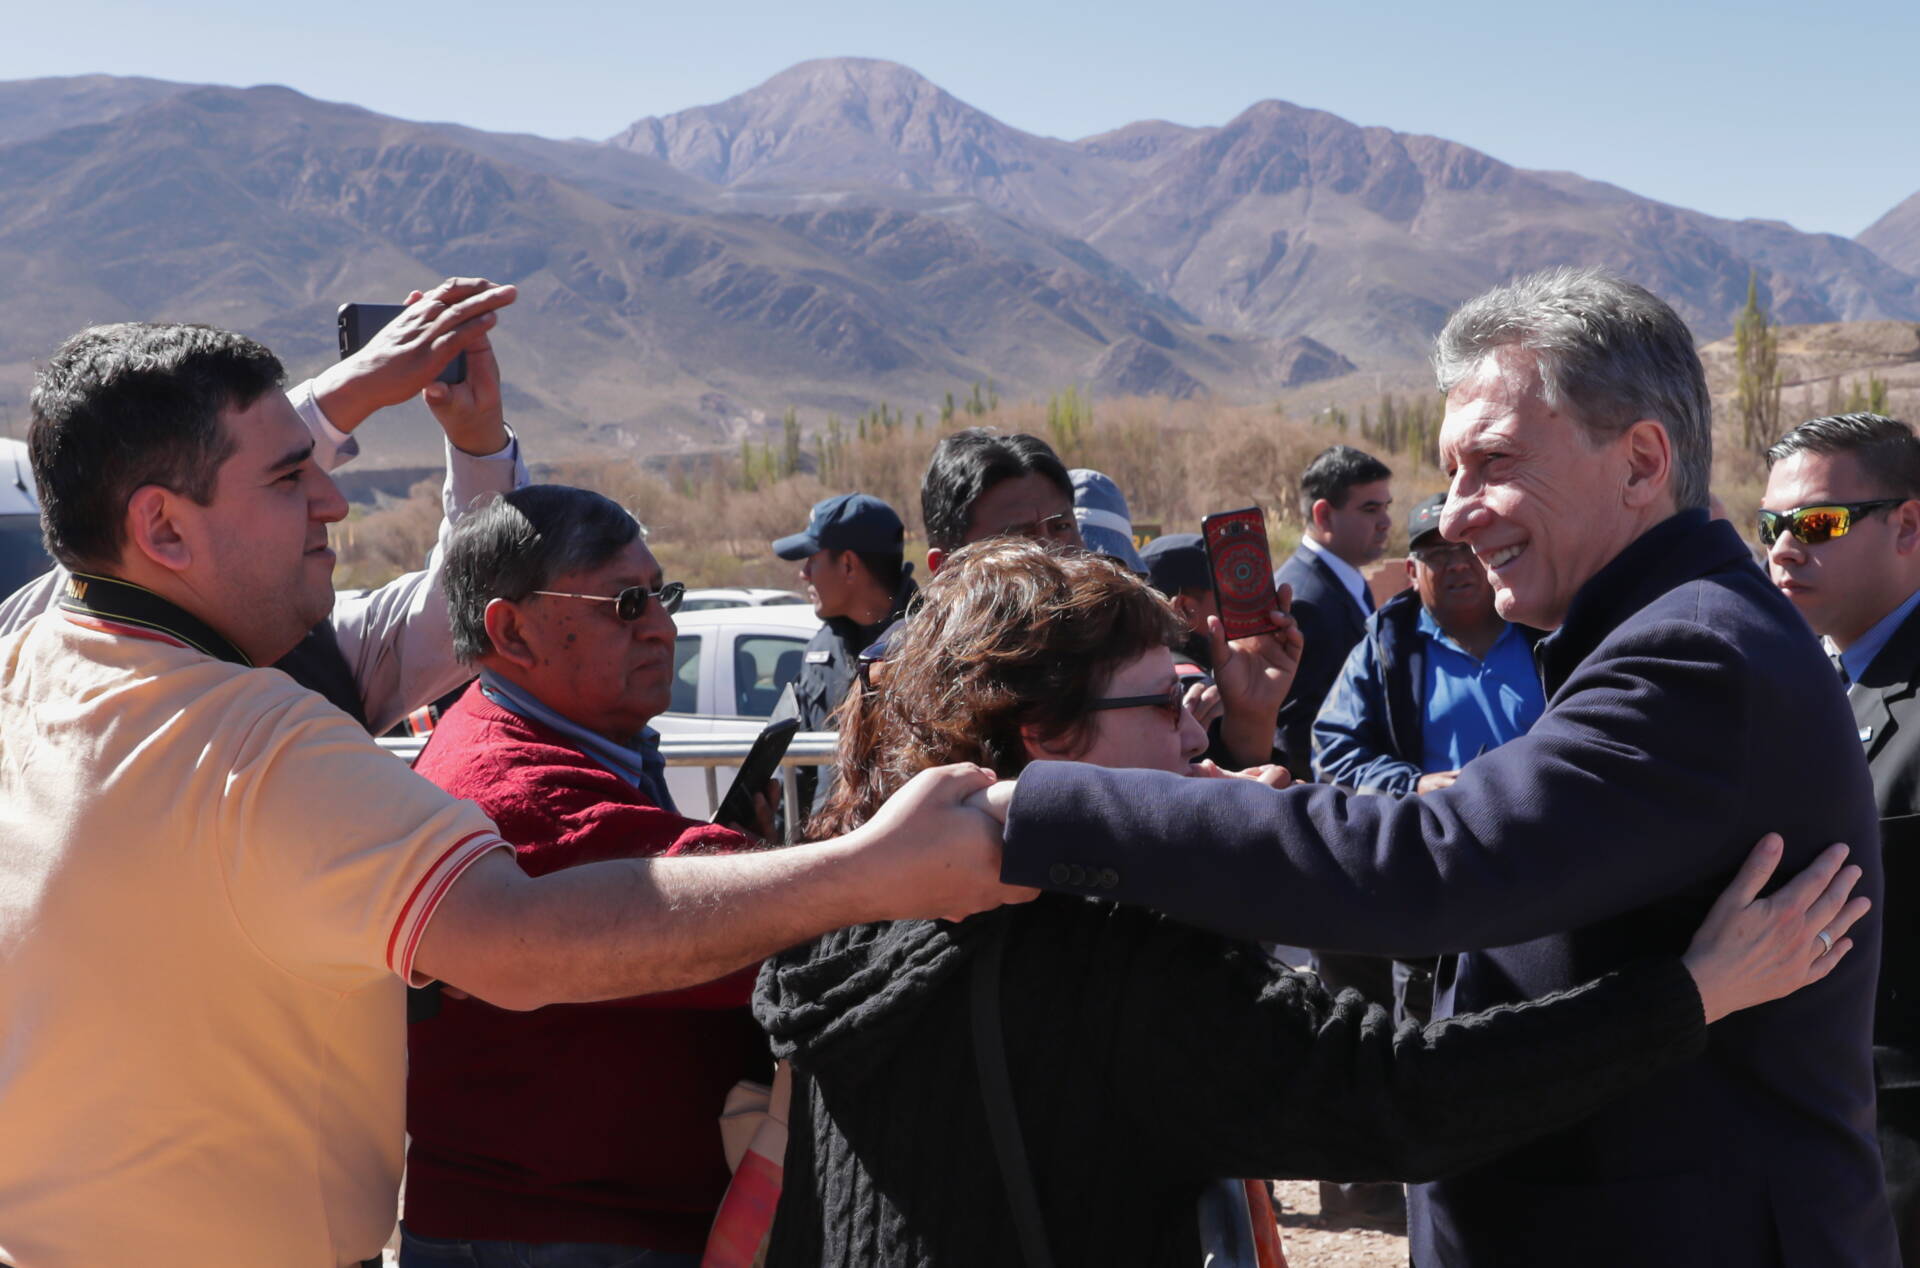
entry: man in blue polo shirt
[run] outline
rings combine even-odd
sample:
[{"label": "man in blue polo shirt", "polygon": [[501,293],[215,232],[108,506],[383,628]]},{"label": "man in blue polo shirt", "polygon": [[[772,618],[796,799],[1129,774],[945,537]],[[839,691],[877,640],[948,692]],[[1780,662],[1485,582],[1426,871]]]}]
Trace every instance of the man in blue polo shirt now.
[{"label": "man in blue polo shirt", "polygon": [[1450,785],[1465,762],[1526,732],[1545,709],[1544,695],[1531,653],[1538,633],[1503,621],[1496,610],[1492,586],[1468,546],[1443,540],[1438,529],[1446,495],[1437,494],[1416,506],[1408,518],[1410,589],[1390,600],[1368,619],[1366,634],[1348,658],[1312,729],[1315,779],[1367,791],[1419,794]]}]

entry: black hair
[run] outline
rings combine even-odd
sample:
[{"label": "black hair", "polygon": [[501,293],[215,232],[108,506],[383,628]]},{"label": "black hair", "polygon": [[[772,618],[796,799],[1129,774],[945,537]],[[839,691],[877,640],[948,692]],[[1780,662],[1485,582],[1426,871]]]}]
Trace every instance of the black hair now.
[{"label": "black hair", "polygon": [[196,324],[122,323],[87,328],[67,340],[38,373],[31,397],[28,442],[48,552],[71,569],[107,565],[118,558],[125,544],[127,500],[142,486],[158,485],[206,506],[212,501],[219,467],[237,447],[219,417],[224,409],[244,410],[284,383],[284,368],[272,352],[245,336]]},{"label": "black hair", "polygon": [[1796,426],[1765,452],[1768,469],[1793,454],[1803,452],[1825,455],[1853,454],[1862,472],[1888,494],[1906,499],[1920,498],[1920,440],[1905,423],[1877,414],[1860,412],[1815,418]]},{"label": "black hair", "polygon": [[444,564],[454,652],[466,664],[493,650],[485,628],[485,611],[492,599],[523,600],[534,591],[549,588],[558,576],[602,565],[641,535],[641,526],[625,508],[596,492],[563,485],[530,485],[496,497],[465,515],[451,532]]},{"label": "black hair", "polygon": [[1073,484],[1062,462],[1046,442],[1027,433],[1004,435],[993,429],[980,427],[962,430],[943,439],[936,448],[923,479],[921,494],[923,519],[929,547],[951,552],[964,544],[970,526],[973,506],[994,485],[1030,474],[1040,474],[1059,487],[1070,502],[1073,496]]},{"label": "black hair", "polygon": [[1392,478],[1392,472],[1382,461],[1361,450],[1347,445],[1335,445],[1313,457],[1301,477],[1302,512],[1310,519],[1312,506],[1323,498],[1337,509],[1344,509],[1350,490],[1355,486]]},{"label": "black hair", "polygon": [[854,552],[864,568],[873,578],[878,586],[889,594],[897,592],[905,577],[905,559],[902,553],[882,553]]}]

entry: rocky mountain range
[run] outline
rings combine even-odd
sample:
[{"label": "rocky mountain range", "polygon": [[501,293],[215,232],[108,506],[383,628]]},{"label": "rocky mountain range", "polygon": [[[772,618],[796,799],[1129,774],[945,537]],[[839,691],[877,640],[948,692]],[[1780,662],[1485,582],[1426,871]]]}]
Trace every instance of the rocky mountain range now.
[{"label": "rocky mountain range", "polygon": [[[638,121],[603,144],[402,121],[275,87],[236,89],[104,77],[0,83],[0,288],[14,300],[0,317],[0,419],[18,412],[33,359],[84,322],[161,316],[210,320],[258,333],[305,373],[329,356],[333,309],[344,300],[385,298],[444,274],[475,273],[519,284],[523,297],[500,332],[515,419],[551,454],[614,443],[645,449],[737,443],[740,433],[794,405],[809,424],[885,401],[931,411],[944,392],[991,379],[1004,394],[1039,395],[1072,384],[1103,393],[1265,399],[1360,371],[1404,372],[1459,300],[1518,272],[1557,263],[1608,264],[1670,298],[1705,340],[1726,334],[1753,272],[1780,321],[1920,320],[1920,194],[1853,241],[1764,221],[1718,220],[1567,173],[1527,172],[1446,140],[1370,127],[1273,100],[1215,128],[1146,121],[1073,142],[1035,136],[998,121],[894,63],[837,58],[802,64],[729,101]],[[418,416],[379,451],[399,460],[428,450],[432,433]]]}]

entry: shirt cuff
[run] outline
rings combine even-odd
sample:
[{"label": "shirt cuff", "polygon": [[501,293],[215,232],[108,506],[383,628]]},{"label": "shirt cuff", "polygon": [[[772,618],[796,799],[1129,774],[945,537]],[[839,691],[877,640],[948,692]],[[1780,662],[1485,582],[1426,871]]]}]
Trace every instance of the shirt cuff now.
[{"label": "shirt cuff", "polygon": [[287,393],[288,399],[313,437],[315,444],[314,460],[321,469],[331,472],[360,454],[358,442],[349,434],[338,429],[325,414],[314,393],[314,380],[305,380]]},{"label": "shirt cuff", "polygon": [[495,849],[510,849],[507,843],[493,832],[476,832],[464,837],[446,850],[415,886],[391,931],[387,951],[387,967],[411,987],[422,987],[434,980],[415,974],[413,960],[424,932],[437,907],[457,879],[474,863]]}]

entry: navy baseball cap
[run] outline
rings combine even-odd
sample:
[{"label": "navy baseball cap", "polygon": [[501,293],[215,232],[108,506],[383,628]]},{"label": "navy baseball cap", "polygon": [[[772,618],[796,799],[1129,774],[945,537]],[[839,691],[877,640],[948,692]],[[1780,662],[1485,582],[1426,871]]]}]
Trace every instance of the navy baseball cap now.
[{"label": "navy baseball cap", "polygon": [[1416,504],[1409,513],[1407,523],[1407,534],[1410,549],[1419,543],[1423,536],[1438,533],[1447,495],[1442,491]]},{"label": "navy baseball cap", "polygon": [[1150,581],[1154,588],[1170,599],[1186,590],[1211,589],[1212,574],[1202,535],[1191,533],[1168,534],[1155,539],[1140,552]]},{"label": "navy baseball cap", "polygon": [[902,554],[904,546],[904,526],[896,512],[882,500],[861,493],[848,493],[823,500],[813,507],[807,528],[801,533],[782,538],[772,543],[773,552],[783,560],[796,561],[825,550],[850,550],[867,554]]},{"label": "navy baseball cap", "polygon": [[1089,550],[1113,558],[1135,573],[1143,574],[1147,571],[1134,545],[1130,512],[1124,496],[1113,480],[1103,473],[1090,469],[1073,469],[1069,474],[1073,489],[1074,514],[1083,541]]}]

